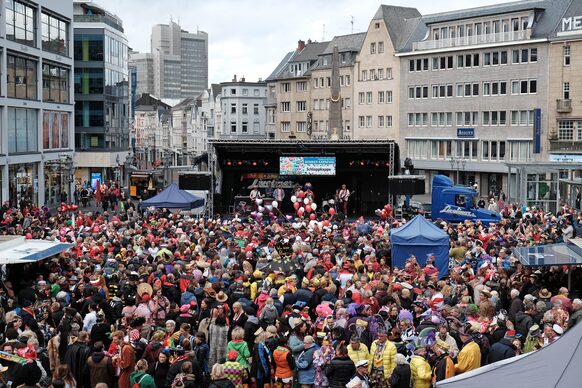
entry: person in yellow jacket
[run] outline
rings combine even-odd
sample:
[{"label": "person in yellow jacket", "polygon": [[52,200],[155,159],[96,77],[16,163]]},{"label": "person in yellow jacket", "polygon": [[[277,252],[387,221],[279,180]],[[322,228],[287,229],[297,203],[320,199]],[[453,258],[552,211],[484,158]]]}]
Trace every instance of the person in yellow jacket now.
[{"label": "person in yellow jacket", "polygon": [[431,384],[432,371],[429,363],[425,360],[426,352],[426,347],[420,347],[415,350],[415,355],[411,358],[410,365],[412,385],[413,388],[430,388]]},{"label": "person in yellow jacket", "polygon": [[356,334],[351,337],[350,343],[347,348],[348,348],[348,354],[351,360],[356,364],[360,361],[365,360],[369,363],[369,350],[365,344],[361,343],[360,339]]},{"label": "person in yellow jacket", "polygon": [[479,345],[474,341],[471,334],[468,330],[469,329],[464,327],[459,330],[460,339],[463,343],[463,347],[459,353],[457,359],[457,364],[455,364],[455,372],[457,375],[481,367],[481,353]]},{"label": "person in yellow jacket", "polygon": [[378,332],[377,339],[371,344],[369,358],[369,368],[371,381],[374,381],[374,387],[388,387],[388,381],[396,365],[396,359],[397,349],[393,342],[387,340],[387,333],[382,328]]}]

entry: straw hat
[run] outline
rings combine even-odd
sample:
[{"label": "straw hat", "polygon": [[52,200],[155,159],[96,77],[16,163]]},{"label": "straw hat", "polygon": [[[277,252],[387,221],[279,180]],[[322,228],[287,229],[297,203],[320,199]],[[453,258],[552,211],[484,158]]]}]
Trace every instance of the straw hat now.
[{"label": "straw hat", "polygon": [[140,283],[137,287],[137,292],[138,296],[142,297],[142,294],[146,293],[147,294],[151,296],[153,294],[153,290],[151,285],[147,283],[143,282],[145,283]]},{"label": "straw hat", "polygon": [[227,301],[228,300],[228,296],[223,292],[225,291],[221,291],[217,294],[216,295],[216,300],[221,303],[223,303]]}]

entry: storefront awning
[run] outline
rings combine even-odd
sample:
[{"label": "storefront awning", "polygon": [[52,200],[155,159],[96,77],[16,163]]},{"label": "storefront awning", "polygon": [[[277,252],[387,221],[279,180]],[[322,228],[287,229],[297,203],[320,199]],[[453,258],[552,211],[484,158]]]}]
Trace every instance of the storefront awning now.
[{"label": "storefront awning", "polygon": [[23,236],[3,236],[0,240],[0,265],[9,264],[17,264],[35,262],[57,255],[66,250],[75,246],[75,244],[71,244],[42,240],[25,239]]}]

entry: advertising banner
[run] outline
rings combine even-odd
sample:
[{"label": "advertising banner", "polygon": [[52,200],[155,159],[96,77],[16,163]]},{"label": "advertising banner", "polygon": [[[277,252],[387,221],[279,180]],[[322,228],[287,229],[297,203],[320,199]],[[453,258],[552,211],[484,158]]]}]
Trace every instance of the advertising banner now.
[{"label": "advertising banner", "polygon": [[336,172],[336,157],[309,157],[293,156],[289,157],[285,156],[286,157],[280,157],[280,175],[317,176],[315,175],[335,176]]}]

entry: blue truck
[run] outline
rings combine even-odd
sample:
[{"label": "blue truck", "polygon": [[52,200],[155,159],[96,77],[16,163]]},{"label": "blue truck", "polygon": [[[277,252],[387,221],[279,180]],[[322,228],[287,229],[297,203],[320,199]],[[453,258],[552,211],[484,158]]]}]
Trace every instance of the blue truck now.
[{"label": "blue truck", "polygon": [[432,204],[431,211],[433,220],[440,219],[453,223],[458,223],[467,220],[475,221],[479,220],[485,224],[500,222],[501,218],[498,213],[482,208],[477,208],[477,192],[472,188],[460,185],[455,185],[453,181],[448,177],[443,175],[437,175],[433,177],[432,186]]}]

